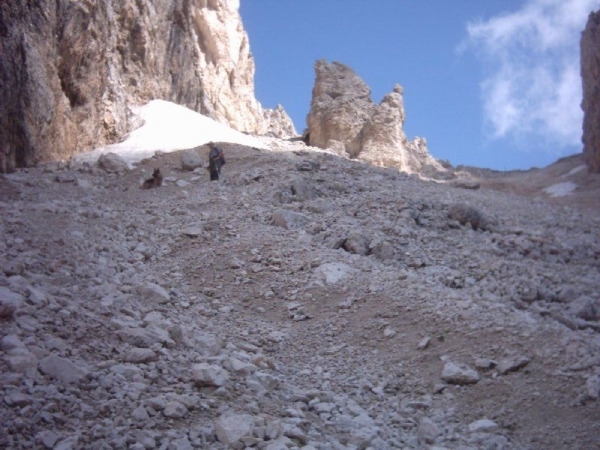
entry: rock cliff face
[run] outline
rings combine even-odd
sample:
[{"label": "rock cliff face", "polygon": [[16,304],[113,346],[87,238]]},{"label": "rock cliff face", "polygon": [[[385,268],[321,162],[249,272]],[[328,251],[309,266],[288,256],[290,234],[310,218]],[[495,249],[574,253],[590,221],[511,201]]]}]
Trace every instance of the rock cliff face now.
[{"label": "rock cliff face", "polygon": [[315,63],[316,78],[312,95],[311,108],[307,119],[309,144],[320,148],[333,148],[353,158],[357,158],[380,166],[395,167],[407,172],[422,172],[428,169],[443,172],[443,167],[428,153],[425,139],[419,137],[409,142],[403,130],[405,115],[401,85],[396,85],[391,93],[387,94],[377,106],[370,98],[371,90],[358,75],[349,67],[340,63],[320,60]]},{"label": "rock cliff face", "polygon": [[1,2],[0,7],[0,130],[0,169],[8,172],[11,168],[33,164],[39,160],[67,157],[75,153],[113,142],[130,130],[129,106],[158,98],[181,104],[241,131],[259,134],[275,134],[280,137],[296,134],[292,123],[281,107],[274,111],[264,110],[254,97],[254,63],[238,10],[240,1],[232,0],[110,0],[99,2],[92,0],[37,0],[29,2]]},{"label": "rock cliff face", "polygon": [[591,13],[581,39],[581,70],[583,89],[583,95],[582,108],[584,112],[583,131],[584,157],[591,172],[600,173],[600,11]]}]

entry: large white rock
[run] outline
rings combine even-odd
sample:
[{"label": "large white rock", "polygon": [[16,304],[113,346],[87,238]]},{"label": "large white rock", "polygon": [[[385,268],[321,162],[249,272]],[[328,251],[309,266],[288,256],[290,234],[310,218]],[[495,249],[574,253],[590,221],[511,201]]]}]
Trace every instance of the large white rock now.
[{"label": "large white rock", "polygon": [[89,372],[86,368],[78,366],[66,359],[55,355],[49,355],[41,360],[39,366],[40,369],[43,373],[63,382],[70,383],[77,382],[84,378]]},{"label": "large white rock", "polygon": [[334,284],[352,275],[356,270],[350,266],[343,263],[333,262],[323,264],[314,270],[315,276],[319,281],[323,281],[328,284]]},{"label": "large white rock", "polygon": [[143,285],[139,285],[136,289],[138,293],[143,300],[148,302],[167,303],[170,301],[170,296],[168,292],[162,287],[154,283],[148,282]]},{"label": "large white rock", "polygon": [[16,348],[24,348],[25,346],[23,342],[15,335],[7,335],[2,338],[1,345],[1,347],[2,351],[7,352]]},{"label": "large white rock", "polygon": [[460,385],[475,384],[480,380],[480,376],[476,370],[468,368],[463,368],[451,362],[449,362],[444,365],[444,367],[442,371],[441,378],[448,383]]},{"label": "large white rock", "polygon": [[11,371],[16,372],[30,374],[37,372],[38,361],[37,357],[25,347],[15,347],[5,355],[5,359],[11,370]]},{"label": "large white rock", "polygon": [[181,157],[181,165],[183,170],[193,171],[195,169],[202,166],[204,163],[198,152],[201,148],[192,148],[194,149],[189,149],[182,152]]},{"label": "large white rock", "polygon": [[238,441],[244,436],[251,435],[254,425],[253,416],[245,414],[236,415],[232,414],[230,415],[223,415],[218,418],[215,423],[215,430],[218,440],[225,444],[230,445]]},{"label": "large white rock", "polygon": [[228,371],[219,366],[206,363],[200,363],[192,366],[192,376],[195,382],[198,387],[211,386],[219,387],[225,384],[229,377]]},{"label": "large white rock", "polygon": [[112,173],[119,173],[128,171],[129,167],[126,161],[122,157],[115,153],[112,152],[101,155],[98,160],[98,166],[107,172]]},{"label": "large white rock", "polygon": [[493,432],[499,429],[498,424],[488,419],[480,419],[469,424],[468,428],[470,432]]},{"label": "large white rock", "polygon": [[298,229],[304,227],[310,220],[306,215],[299,213],[283,209],[278,209],[273,214],[273,225],[281,227],[290,230]]}]

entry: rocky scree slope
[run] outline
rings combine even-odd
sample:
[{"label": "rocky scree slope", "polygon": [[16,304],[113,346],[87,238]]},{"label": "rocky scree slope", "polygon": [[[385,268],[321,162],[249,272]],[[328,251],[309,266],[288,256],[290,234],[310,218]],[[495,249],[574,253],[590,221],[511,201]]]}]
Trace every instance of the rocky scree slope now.
[{"label": "rocky scree slope", "polygon": [[41,161],[67,158],[73,154],[115,142],[140,124],[131,124],[130,107],[144,104],[153,99],[173,101],[243,132],[284,137],[295,135],[293,124],[283,109],[264,110],[254,96],[254,62],[239,13],[239,0],[205,0],[93,1],[42,0],[34,2],[1,2],[0,7],[0,35],[2,42],[0,107],[0,171],[5,172]]},{"label": "rocky scree slope", "polygon": [[[70,167],[54,163],[0,176],[0,302],[0,384],[2,388],[0,446],[7,448],[135,448],[381,449],[394,448],[502,449],[595,448],[600,435],[600,334],[598,301],[600,244],[598,212],[565,207],[495,191],[457,189],[284,141],[266,140],[273,152],[226,145],[228,159],[221,181],[210,183],[206,169],[182,170],[181,154],[159,155],[119,174],[119,164]],[[141,191],[137,186],[157,166],[166,174],[162,188]]]}]

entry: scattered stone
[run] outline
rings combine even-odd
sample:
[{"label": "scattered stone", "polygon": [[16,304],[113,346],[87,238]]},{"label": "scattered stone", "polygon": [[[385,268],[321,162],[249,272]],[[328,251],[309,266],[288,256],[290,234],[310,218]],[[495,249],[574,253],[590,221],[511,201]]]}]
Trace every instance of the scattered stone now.
[{"label": "scattered stone", "polygon": [[16,347],[6,353],[5,359],[10,367],[11,371],[28,374],[32,374],[37,372],[38,360],[36,356],[25,347]]},{"label": "scattered stone", "polygon": [[495,422],[487,419],[481,419],[476,421],[469,424],[468,427],[469,431],[473,433],[482,433],[480,432],[488,433],[497,431],[500,427]]},{"label": "scattered stone", "polygon": [[422,350],[426,349],[429,345],[431,341],[431,337],[427,336],[420,340],[417,346],[417,349]]},{"label": "scattered stone", "polygon": [[98,159],[98,166],[105,171],[109,173],[120,173],[129,171],[129,167],[126,161],[122,157],[115,153],[107,153],[102,155]]},{"label": "scattered stone", "polygon": [[[161,155],[139,165],[135,175],[109,175],[97,166],[77,166],[77,177],[85,176],[94,188],[87,190],[52,181],[62,168],[48,175],[36,166],[0,176],[0,299],[10,295],[19,305],[0,323],[0,408],[5,433],[0,432],[0,448],[510,448],[543,444],[547,448],[594,444],[594,418],[587,414],[600,396],[598,302],[598,211],[577,208],[573,191],[568,207],[555,207],[547,196],[534,199],[496,193],[491,189],[468,192],[295,144],[264,137],[272,153],[226,144],[231,157],[223,183],[210,183],[204,167],[191,177],[186,197],[175,186],[179,162]],[[543,421],[527,416],[527,430],[517,433],[502,429],[524,421],[523,396],[546,395],[549,405],[585,405],[571,410],[567,425],[550,414]],[[472,203],[502,218],[503,226],[482,234],[447,217],[448,205]],[[285,207],[279,207],[307,217],[303,228],[290,231],[272,226],[273,193],[287,186]],[[234,414],[251,417],[246,434],[231,444],[218,442],[215,418]],[[535,389],[546,375],[527,366],[526,375],[497,378],[521,365],[519,354],[548,359],[554,390]],[[142,170],[159,166],[174,177],[165,190],[152,191],[151,198],[135,184]],[[470,362],[474,370],[454,364],[468,375],[428,372],[432,357],[443,351],[442,366],[449,361]],[[466,389],[490,399],[469,414],[455,414]],[[322,166],[303,175],[294,170],[298,157],[315,159]],[[344,251],[343,244],[353,234],[366,243],[357,254]],[[95,368],[78,382],[60,381],[73,372],[72,366]],[[56,377],[46,366],[52,356],[67,362]],[[488,394],[510,380],[510,389],[500,399]],[[474,417],[503,418],[503,423],[473,422]],[[564,387],[579,380],[579,396]],[[301,146],[307,154],[292,153],[294,146]],[[552,318],[564,317],[571,330]],[[248,180],[241,171],[261,176]],[[503,174],[493,174],[500,186]],[[42,443],[43,430],[52,431]]]},{"label": "scattered stone", "polygon": [[137,378],[141,378],[142,373],[141,369],[136,366],[132,364],[116,364],[110,367],[110,371],[123,376],[126,379],[132,381]]},{"label": "scattered stone", "polygon": [[290,230],[294,230],[299,229],[303,227],[309,222],[309,218],[303,214],[302,214],[287,210],[280,209],[273,212],[273,225],[284,228]]},{"label": "scattered stone", "polygon": [[300,171],[309,172],[315,172],[319,170],[320,168],[320,164],[312,161],[304,160],[296,165],[296,170]]},{"label": "scattered stone", "polygon": [[48,430],[45,430],[38,433],[35,437],[36,442],[42,445],[48,449],[53,449],[60,436],[53,432]]},{"label": "scattered stone", "polygon": [[389,327],[386,327],[383,332],[384,337],[389,338],[390,338],[396,335],[397,333],[395,330]]},{"label": "scattered stone", "polygon": [[145,422],[151,418],[145,408],[141,405],[135,409],[132,413],[132,418],[140,422]]},{"label": "scattered stone", "polygon": [[498,369],[499,373],[503,374],[507,374],[507,373],[516,371],[528,365],[531,360],[530,358],[522,356],[518,357],[505,359],[498,363]]},{"label": "scattered stone", "polygon": [[89,374],[89,370],[85,368],[76,365],[67,359],[59,357],[55,355],[49,355],[41,360],[39,364],[40,370],[45,374],[60,381],[67,383],[75,383],[80,381]]},{"label": "scattered stone", "polygon": [[363,235],[359,233],[353,232],[346,238],[342,246],[346,251],[363,256],[370,254],[369,242],[367,238]]},{"label": "scattered stone", "polygon": [[2,338],[1,344],[1,348],[3,352],[8,352],[16,348],[25,348],[25,344],[15,335],[7,335]]},{"label": "scattered stone", "polygon": [[597,321],[600,317],[600,306],[598,301],[589,296],[581,296],[569,304],[569,309],[573,315],[581,319],[588,321]]},{"label": "scattered stone", "polygon": [[586,384],[587,392],[590,399],[597,400],[600,396],[600,375],[592,375],[587,379]]},{"label": "scattered stone", "polygon": [[480,183],[477,182],[473,180],[455,180],[451,182],[451,185],[456,188],[471,190],[475,190],[480,189]]},{"label": "scattered stone", "polygon": [[173,401],[175,402],[170,402],[164,407],[163,413],[166,417],[171,418],[176,418],[178,419],[184,417],[188,412],[186,406],[179,402]]},{"label": "scattered stone", "polygon": [[480,379],[479,374],[473,369],[467,368],[463,368],[453,363],[449,362],[444,365],[444,367],[442,371],[441,378],[448,383],[452,384],[463,385],[476,384]]},{"label": "scattered stone", "polygon": [[158,356],[153,350],[146,348],[132,348],[125,353],[124,361],[131,363],[145,363],[158,360]]},{"label": "scattered stone", "polygon": [[197,147],[193,149],[184,150],[181,155],[181,166],[183,170],[192,171],[197,168],[203,166],[204,162],[200,156],[198,152],[203,147]]},{"label": "scattered stone", "polygon": [[345,279],[350,276],[355,272],[353,268],[343,263],[326,263],[321,265],[314,270],[317,279],[322,279],[325,283],[330,284],[334,284],[340,281]]},{"label": "scattered stone", "polygon": [[156,302],[160,304],[167,303],[170,301],[170,295],[165,289],[158,285],[153,283],[146,283],[143,285],[141,285],[136,288],[137,291],[140,296],[146,302]]},{"label": "scattered stone", "polygon": [[449,219],[457,221],[462,225],[469,223],[473,229],[477,230],[478,229],[486,230],[488,227],[488,221],[480,211],[474,207],[466,204],[454,204],[449,208],[448,215]]},{"label": "scattered stone", "polygon": [[496,366],[496,364],[493,360],[485,358],[477,358],[474,364],[477,369],[486,370],[488,370]]},{"label": "scattered stone", "polygon": [[135,347],[148,348],[157,343],[167,343],[174,344],[166,331],[156,327],[151,328],[127,328],[117,331],[117,335],[122,341]]},{"label": "scattered stone", "polygon": [[20,392],[9,392],[4,398],[4,402],[10,407],[23,407],[28,405],[32,403],[32,398],[28,395],[24,394]]},{"label": "scattered stone", "polygon": [[80,436],[78,435],[73,435],[57,443],[53,448],[53,450],[76,450],[80,448],[79,444]]},{"label": "scattered stone", "polygon": [[308,181],[303,179],[298,179],[293,181],[291,188],[292,195],[294,196],[296,201],[306,201],[314,199],[316,197],[316,193],[314,189]]},{"label": "scattered stone", "polygon": [[205,363],[192,365],[192,376],[197,387],[213,386],[218,387],[222,386],[227,382],[229,375],[227,371],[222,367]]},{"label": "scattered stone", "polygon": [[24,301],[24,297],[22,295],[12,291],[4,286],[0,286],[0,320],[7,320],[12,318],[17,310],[19,308],[23,305]]},{"label": "scattered stone", "polygon": [[426,417],[422,417],[419,421],[418,426],[418,432],[417,430],[419,440],[422,444],[426,444],[430,445],[435,443],[438,437],[441,433],[439,427],[430,419]]},{"label": "scattered stone", "polygon": [[242,437],[252,435],[252,432],[254,424],[253,417],[247,414],[240,414],[238,415],[232,414],[230,415],[223,415],[218,418],[215,423],[215,431],[219,441],[227,445],[231,445],[239,441]]}]

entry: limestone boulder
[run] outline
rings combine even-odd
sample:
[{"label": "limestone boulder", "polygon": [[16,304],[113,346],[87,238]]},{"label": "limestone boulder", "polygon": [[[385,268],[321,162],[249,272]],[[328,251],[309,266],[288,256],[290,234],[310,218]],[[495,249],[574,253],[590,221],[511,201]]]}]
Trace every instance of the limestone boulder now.
[{"label": "limestone boulder", "polygon": [[442,371],[441,378],[448,383],[452,384],[463,385],[476,384],[480,379],[480,377],[476,370],[466,367],[462,367],[456,364],[451,362],[447,362],[444,366]]},{"label": "limestone boulder", "polygon": [[306,215],[299,213],[283,209],[280,209],[273,212],[273,225],[284,228],[289,230],[293,230],[300,229],[308,223],[310,219]]},{"label": "limestone boulder", "polygon": [[200,156],[199,151],[201,147],[197,147],[199,148],[190,149],[183,151],[181,157],[181,165],[183,170],[187,170],[192,171],[197,168],[202,166],[204,162]]},{"label": "limestone boulder", "polygon": [[108,154],[101,155],[98,160],[98,166],[106,172],[111,173],[121,173],[126,172],[130,169],[127,163],[122,157],[115,153],[106,153]]},{"label": "limestone boulder", "polygon": [[231,445],[239,441],[242,437],[253,434],[252,433],[254,423],[252,415],[247,414],[227,414],[219,417],[215,423],[215,432],[219,441],[227,445]]},{"label": "limestone boulder", "polygon": [[55,355],[49,355],[41,360],[39,366],[40,370],[45,374],[62,382],[69,383],[77,382],[83,379],[89,372],[85,367],[78,366],[69,360]]}]

